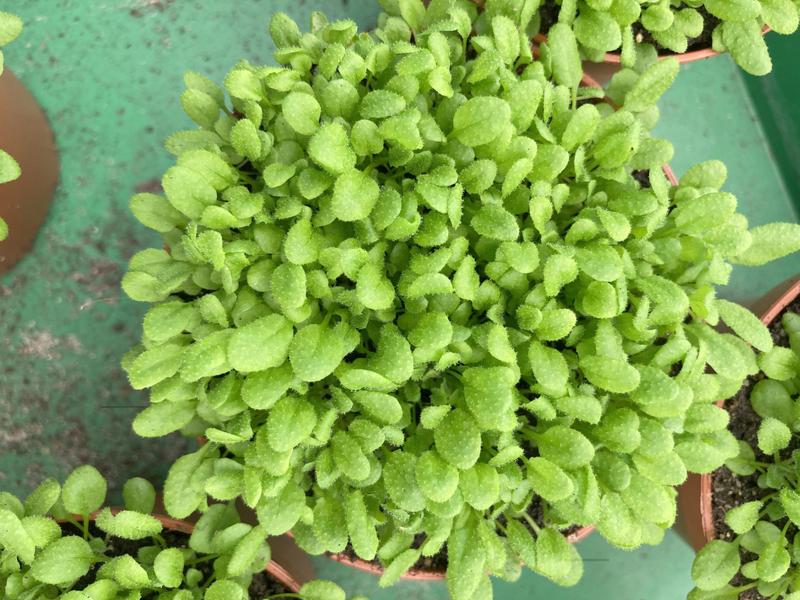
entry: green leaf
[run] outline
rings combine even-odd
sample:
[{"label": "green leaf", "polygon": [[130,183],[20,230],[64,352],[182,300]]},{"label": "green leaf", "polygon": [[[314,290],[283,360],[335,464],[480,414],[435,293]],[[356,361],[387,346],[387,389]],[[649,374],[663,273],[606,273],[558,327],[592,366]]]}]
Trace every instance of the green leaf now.
[{"label": "green leaf", "polygon": [[177,373],[182,363],[184,346],[177,344],[165,344],[150,348],[136,357],[127,369],[129,380],[133,389],[145,389],[153,386]]},{"label": "green leaf", "polygon": [[266,410],[272,407],[288,390],[293,380],[293,372],[290,364],[284,362],[282,366],[257,373],[247,375],[241,389],[242,400],[251,408],[258,410]]},{"label": "green leaf", "polygon": [[563,586],[574,586],[582,576],[583,568],[583,562],[575,549],[560,532],[550,528],[545,528],[539,532],[536,542],[536,564],[535,571]]},{"label": "green leaf", "polygon": [[134,431],[138,436],[149,438],[161,437],[180,429],[190,422],[196,413],[195,402],[187,401],[173,402],[168,400],[152,404],[137,414],[132,425]]},{"label": "green leaf", "polygon": [[352,395],[353,399],[360,407],[365,414],[375,421],[387,425],[393,425],[402,419],[403,411],[398,399],[393,396],[385,393],[370,391],[357,391]]},{"label": "green leaf", "polygon": [[474,420],[469,413],[462,409],[455,409],[446,415],[434,432],[434,437],[436,449],[442,458],[460,470],[470,469],[476,462],[480,454],[482,444],[480,431]]},{"label": "green leaf", "polygon": [[295,375],[304,381],[312,382],[321,380],[331,373],[339,366],[344,354],[343,340],[336,330],[332,330],[321,324],[311,324],[299,330],[295,335],[289,347],[289,358]]},{"label": "green leaf", "polygon": [[632,365],[621,359],[602,356],[586,356],[581,358],[580,363],[581,371],[590,383],[604,390],[614,393],[623,394],[631,392],[637,388],[640,382],[640,374]]},{"label": "green leaf", "polygon": [[750,266],[759,266],[797,252],[800,248],[800,224],[780,223],[773,223],[751,229],[752,243],[746,251],[731,260],[735,263]]},{"label": "green leaf", "polygon": [[780,503],[789,519],[796,525],[800,522],[800,493],[794,490],[787,488],[782,488],[779,493],[779,497]]},{"label": "green leaf", "polygon": [[728,511],[725,516],[725,522],[734,532],[740,535],[746,533],[751,530],[759,519],[759,513],[763,505],[761,501],[751,501],[740,505]]},{"label": "green leaf", "polygon": [[383,588],[390,587],[397,583],[403,575],[416,564],[419,559],[421,554],[420,550],[408,549],[396,556],[385,569],[379,581],[379,585]]},{"label": "green leaf", "polygon": [[86,574],[95,560],[95,553],[87,542],[78,536],[67,536],[57,540],[42,550],[33,562],[31,568],[31,575],[38,581],[53,585],[67,586],[73,583]]},{"label": "green leaf", "polygon": [[24,501],[24,509],[26,515],[44,516],[50,511],[59,499],[61,492],[61,486],[55,479],[48,478],[38,485]]},{"label": "green leaf", "polygon": [[775,346],[769,351],[758,356],[758,365],[768,378],[778,381],[788,381],[800,373],[800,358],[792,349],[780,346]]},{"label": "green leaf", "polygon": [[383,119],[401,113],[406,107],[406,101],[400,94],[387,90],[376,90],[368,93],[362,98],[359,110],[362,117],[366,119]]},{"label": "green leaf", "polygon": [[397,451],[390,454],[384,465],[383,476],[387,492],[395,504],[402,509],[411,512],[415,512],[425,509],[425,500],[417,484],[417,459],[411,453]]},{"label": "green leaf", "polygon": [[511,111],[507,102],[498,98],[483,96],[479,96],[468,100],[457,109],[453,118],[453,132],[455,136],[462,144],[472,147],[490,143],[496,139],[510,122],[511,116]]},{"label": "green leaf", "polygon": [[377,551],[379,540],[372,519],[369,514],[361,492],[356,490],[349,493],[345,502],[345,512],[348,530],[352,546],[357,556],[365,560],[373,560]]},{"label": "green leaf", "polygon": [[712,591],[723,587],[734,577],[740,568],[739,545],[721,540],[712,540],[697,553],[692,566],[692,576],[698,588],[708,591]]},{"label": "green leaf", "polygon": [[357,169],[351,169],[344,172],[336,181],[334,188],[331,206],[334,216],[341,221],[349,222],[364,219],[368,216],[377,203],[380,191],[379,186],[372,177]]},{"label": "green leaf", "polygon": [[528,358],[535,378],[546,394],[558,397],[564,395],[569,376],[569,368],[564,357],[558,350],[545,346],[538,342],[532,342],[529,347]]},{"label": "green leaf", "polygon": [[800,12],[795,4],[790,0],[761,0],[760,4],[761,12],[761,17],[770,28],[777,33],[786,35],[794,33],[798,28]]},{"label": "green leaf", "polygon": [[296,484],[289,482],[277,496],[273,497],[262,496],[256,510],[259,522],[268,535],[282,535],[291,529],[298,521],[306,506],[306,500],[305,495],[301,488]]},{"label": "green leaf", "polygon": [[588,465],[594,456],[594,446],[584,435],[577,431],[563,426],[555,426],[535,437],[541,456],[566,469],[576,469]]},{"label": "green leaf", "polygon": [[205,498],[205,493],[193,485],[192,481],[193,477],[203,461],[209,446],[204,446],[197,452],[179,457],[170,468],[164,486],[164,505],[169,515],[178,519],[184,519],[197,509],[200,504]]},{"label": "green leaf", "polygon": [[346,594],[339,586],[332,582],[321,580],[314,580],[303,585],[299,591],[300,597],[304,600],[346,600]]},{"label": "green leaf", "polygon": [[184,111],[195,123],[206,129],[213,129],[215,123],[219,115],[220,107],[216,100],[204,92],[196,89],[187,89],[182,94],[180,98],[181,104]]},{"label": "green leaf", "polygon": [[16,15],[6,12],[0,12],[0,47],[8,44],[15,40],[19,36],[23,29],[23,21]]},{"label": "green leaf", "polygon": [[482,429],[502,429],[508,412],[512,405],[512,394],[517,378],[512,370],[504,367],[493,367],[489,368],[469,368],[463,372],[464,396],[468,408]]},{"label": "green leaf", "polygon": [[367,308],[374,310],[387,310],[393,305],[395,297],[395,291],[391,282],[385,275],[381,265],[371,262],[367,262],[359,271],[356,283],[356,291],[358,299]]},{"label": "green leaf", "polygon": [[102,506],[106,499],[107,487],[106,481],[97,469],[89,465],[84,465],[77,468],[68,476],[63,485],[61,498],[65,509],[71,513],[85,516],[97,510]]},{"label": "green leaf", "polygon": [[29,564],[34,561],[35,549],[34,542],[24,527],[18,516],[9,510],[5,509],[0,509],[0,546],[12,556],[16,556],[23,562]]},{"label": "green leaf", "polygon": [[291,450],[310,436],[317,422],[316,414],[313,406],[306,399],[287,396],[277,401],[270,411],[266,426],[269,443],[272,448],[280,452]]},{"label": "green leaf", "polygon": [[744,340],[763,352],[771,350],[773,346],[771,334],[765,325],[749,310],[737,304],[721,299],[716,299],[715,304],[723,321],[738,335]]},{"label": "green leaf", "polygon": [[150,228],[161,233],[167,233],[185,224],[185,217],[177,210],[163,197],[149,193],[140,193],[133,196],[130,201],[130,207],[133,214],[141,223]]},{"label": "green leaf", "polygon": [[262,567],[269,561],[269,555],[265,556],[262,553],[262,549],[270,547],[266,543],[266,533],[263,527],[259,525],[254,527],[237,542],[230,557],[227,567],[229,577],[238,577],[250,574],[257,559],[264,561],[257,566]]},{"label": "green leaf", "polygon": [[156,491],[152,484],[147,480],[140,477],[135,477],[126,481],[122,490],[125,508],[130,511],[135,511],[144,514],[151,514],[155,505],[156,497]]},{"label": "green leaf", "polygon": [[96,515],[95,522],[98,528],[110,535],[129,540],[140,540],[152,537],[162,532],[161,522],[148,514],[144,514],[128,510],[124,510],[113,514],[109,508],[105,508]]},{"label": "green leaf", "polygon": [[322,110],[320,105],[314,96],[310,94],[299,92],[292,92],[285,97],[281,105],[283,116],[291,127],[299,134],[308,136],[313,134],[319,126],[319,121]]},{"label": "green leaf", "polygon": [[153,566],[154,572],[159,582],[167,588],[176,588],[180,586],[183,580],[184,559],[183,554],[179,548],[165,548],[156,555]]},{"label": "green leaf", "polygon": [[506,533],[509,545],[511,549],[520,559],[523,563],[531,569],[535,569],[536,565],[536,542],[528,529],[518,521],[513,519],[508,521],[506,528]]},{"label": "green leaf", "polygon": [[575,488],[572,480],[558,465],[543,457],[534,457],[527,462],[527,477],[533,490],[545,500],[549,502],[557,502],[570,497],[574,492]]},{"label": "green leaf", "polygon": [[519,235],[519,226],[513,215],[499,205],[493,204],[488,204],[481,207],[472,219],[471,224],[474,230],[479,234],[489,238],[504,241],[513,241],[517,239]]},{"label": "green leaf", "polygon": [[273,314],[257,320],[237,329],[230,335],[228,347],[228,359],[232,368],[242,373],[264,370],[282,365],[286,360],[293,335],[293,328],[291,323],[281,315]]},{"label": "green leaf", "polygon": [[724,21],[720,26],[722,42],[739,66],[751,75],[760,76],[768,74],[772,69],[772,63],[767,46],[764,40],[760,24],[755,18],[747,21]]},{"label": "green leaf", "polygon": [[497,172],[497,166],[494,161],[486,159],[479,159],[466,166],[459,174],[459,180],[462,184],[467,192],[471,194],[479,194],[490,188],[496,178]]},{"label": "green leaf", "polygon": [[230,134],[231,144],[238,153],[244,155],[252,162],[256,161],[261,157],[262,151],[262,141],[258,134],[258,130],[251,120],[247,119],[240,119],[231,129]]},{"label": "green leaf", "polygon": [[339,123],[328,123],[321,126],[312,137],[309,142],[308,151],[310,158],[328,172],[334,175],[339,175],[346,172],[354,167],[356,163],[356,156],[350,146],[347,133]]},{"label": "green leaf", "polygon": [[416,461],[415,474],[416,481],[423,495],[434,502],[443,503],[451,499],[459,485],[459,473],[457,469],[446,461],[435,451],[429,450],[422,454]]},{"label": "green leaf", "polygon": [[500,499],[500,478],[495,468],[486,464],[479,463],[461,473],[459,486],[465,502],[478,511],[487,510]]},{"label": "green leaf", "polygon": [[757,435],[759,448],[767,455],[771,455],[782,450],[788,446],[792,437],[791,431],[787,425],[782,422],[770,417],[763,419],[758,429]]},{"label": "green leaf", "polygon": [[14,158],[10,156],[7,152],[0,150],[0,184],[7,183],[15,180],[19,178],[21,174],[21,170],[18,164]]},{"label": "green leaf", "polygon": [[276,47],[280,49],[286,47],[295,46],[299,44],[301,39],[301,34],[298,26],[293,19],[283,12],[276,12],[270,20],[269,27],[269,33]]},{"label": "green leaf", "polygon": [[643,72],[629,92],[625,95],[624,108],[633,112],[641,112],[656,104],[661,97],[673,83],[679,71],[680,65],[676,59],[670,58],[663,60],[657,61]]},{"label": "green leaf", "polygon": [[704,0],[704,5],[708,12],[715,16],[723,21],[746,21],[756,19],[761,14],[761,8],[760,3],[756,0]]},{"label": "green leaf", "polygon": [[553,75],[557,83],[571,88],[577,88],[580,84],[583,74],[583,70],[576,38],[571,27],[565,23],[555,23],[549,30],[547,43],[551,50],[552,66]]},{"label": "green leaf", "polygon": [[213,582],[204,593],[203,600],[243,600],[245,593],[241,585],[231,580],[222,579]]},{"label": "green leaf", "polygon": [[771,582],[775,581],[782,577],[789,568],[791,560],[789,553],[784,546],[786,541],[782,539],[766,544],[760,553],[756,565],[756,569],[759,577],[762,581]]}]

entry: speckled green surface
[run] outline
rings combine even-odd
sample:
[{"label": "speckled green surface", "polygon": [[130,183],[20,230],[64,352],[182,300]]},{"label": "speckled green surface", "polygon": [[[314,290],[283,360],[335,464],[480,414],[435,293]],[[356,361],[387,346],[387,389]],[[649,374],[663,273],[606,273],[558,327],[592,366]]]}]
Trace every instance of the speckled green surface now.
[{"label": "speckled green surface", "polygon": [[[272,47],[265,33],[270,14],[283,9],[305,24],[311,11],[323,8],[334,17],[350,16],[366,27],[374,23],[378,2],[374,0],[3,0],[0,9],[19,13],[28,24],[22,38],[7,48],[6,62],[33,91],[53,123],[62,162],[62,177],[56,200],[32,254],[0,282],[0,489],[25,493],[44,475],[60,476],[81,462],[91,461],[111,476],[114,484],[131,475],[163,476],[172,456],[181,451],[182,440],[139,441],[130,430],[130,419],[145,399],[129,389],[118,365],[120,357],[136,341],[143,307],[122,298],[118,286],[128,256],[155,240],[127,214],[127,201],[136,188],[159,176],[170,162],[160,143],[167,134],[190,124],[180,111],[181,73],[192,68],[219,80],[239,57],[258,62],[268,61]],[[671,138],[678,149],[673,165],[679,174],[695,161],[711,158],[725,159],[731,170],[729,189],[739,196],[743,209],[753,223],[798,219],[797,204],[792,204],[739,75],[727,57],[688,66],[662,103],[661,134]],[[677,600],[688,592],[692,554],[686,545],[670,532],[662,546],[629,553],[612,549],[597,535],[579,545],[586,562],[586,576],[579,586],[564,591],[529,573],[515,584],[496,583],[496,597],[505,600],[534,598],[551,599]],[[379,591],[375,579],[324,559],[315,559],[319,574],[340,581],[351,592],[368,593],[372,599],[428,600],[448,597],[442,583],[404,582],[394,589]],[[767,270],[738,270],[725,295],[739,299],[752,298],[800,268],[795,257]]]}]

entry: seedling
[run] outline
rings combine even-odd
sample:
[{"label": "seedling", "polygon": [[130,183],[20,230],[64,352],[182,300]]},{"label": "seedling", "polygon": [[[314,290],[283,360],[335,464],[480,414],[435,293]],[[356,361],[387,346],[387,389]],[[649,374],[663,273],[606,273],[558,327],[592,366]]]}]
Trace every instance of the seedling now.
[{"label": "seedling", "polygon": [[[124,509],[116,512],[104,507],[108,483],[93,466],[81,466],[71,473],[62,486],[53,479],[46,480],[23,501],[6,492],[0,492],[0,589],[3,597],[12,600],[32,600],[44,598],[71,600],[126,598],[144,598],[166,600],[244,600],[251,597],[248,592],[253,576],[263,570],[270,559],[270,550],[262,527],[242,523],[233,504],[214,504],[201,516],[191,535],[182,536],[164,529],[161,521],[152,515],[157,493],[151,484],[142,478],[131,479],[123,487]],[[345,600],[345,593],[332,582],[314,581],[303,586],[299,593],[282,593],[268,598],[298,598],[304,600]],[[124,549],[136,547],[135,555]]]},{"label": "seedling", "polygon": [[[201,129],[173,134],[166,146],[178,159],[162,180],[165,196],[138,194],[130,205],[141,222],[162,234],[164,245],[135,254],[122,286],[131,298],[153,304],[144,318],[142,342],[123,361],[134,388],[151,390],[150,403],[134,420],[134,431],[151,438],[177,431],[208,440],[204,447],[174,463],[165,487],[166,508],[178,518],[206,505],[208,496],[224,502],[243,497],[270,536],[292,530],[300,544],[311,553],[352,551],[365,560],[380,559],[387,567],[382,582],[391,585],[421,557],[448,550],[448,584],[455,599],[490,598],[489,571],[514,580],[520,562],[566,586],[578,582],[583,564],[560,530],[593,523],[614,544],[627,548],[658,541],[675,516],[674,489],[688,471],[708,472],[738,452],[723,412],[712,405],[754,372],[753,315],[715,298],[714,288],[727,282],[731,262],[758,264],[800,249],[800,226],[771,225],[749,231],[732,195],[720,191],[727,173],[718,161],[697,165],[672,190],[661,169],[673,146],[648,134],[657,117],[655,103],[677,74],[676,61],[641,61],[617,77],[612,94],[622,110],[594,100],[598,91],[582,88],[579,49],[569,34],[551,39],[551,52],[535,62],[525,36],[533,11],[495,15],[486,34],[474,35],[476,7],[438,0],[389,2],[375,32],[358,34],[354,23],[314,14],[309,34],[281,13],[270,22],[279,67],[238,64],[225,78],[226,93],[200,74],[188,73],[182,104]],[[714,331],[720,313],[740,337]]]},{"label": "seedling", "polygon": [[[763,37],[764,26],[779,34],[792,34],[798,29],[798,5],[790,0],[700,0],[694,1],[672,0],[627,0],[622,2],[606,0],[567,0],[556,3],[552,0],[544,0],[541,4],[546,6],[549,13],[557,12],[557,25],[573,30],[584,58],[601,62],[605,52],[620,52],[623,64],[633,65],[639,44],[655,44],[665,51],[680,54],[685,53],[696,40],[702,39],[717,52],[729,52],[738,65],[750,74],[765,75],[771,71],[772,64],[767,45]],[[541,3],[524,0],[486,0],[487,19],[495,12]],[[549,34],[549,23],[542,23],[548,30],[541,33]]]},{"label": "seedling", "polygon": [[800,399],[800,315],[789,312],[784,314],[782,323],[789,340],[789,347],[776,346],[759,356],[759,365],[765,376],[753,386],[749,400],[754,411],[761,419],[757,434],[757,448],[752,448],[746,441],[740,441],[740,454],[725,465],[736,475],[747,478],[756,477],[760,493],[758,498],[740,504],[727,512],[725,522],[735,535],[731,540],[715,539],[699,552],[693,564],[692,575],[697,587],[689,596],[691,600],[709,598],[738,598],[740,593],[755,588],[762,597],[794,600],[800,596],[800,479],[800,452],[796,447],[796,436],[800,430],[795,406]]}]

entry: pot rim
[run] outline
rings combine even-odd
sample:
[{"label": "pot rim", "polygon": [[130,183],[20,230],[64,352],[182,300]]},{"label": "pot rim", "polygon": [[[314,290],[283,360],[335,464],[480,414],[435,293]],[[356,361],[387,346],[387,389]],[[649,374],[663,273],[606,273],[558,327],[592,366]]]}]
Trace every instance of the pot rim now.
[{"label": "pot rim", "polygon": [[[327,557],[342,564],[376,576],[381,576],[385,569],[371,562],[366,561],[357,557],[353,558],[342,553],[326,554]],[[418,581],[439,581],[444,580],[446,576],[446,572],[428,571],[419,569],[413,570],[413,569],[401,576],[401,580]],[[568,542],[574,544],[584,539],[594,531],[595,527],[591,525],[580,528],[571,534],[567,536]]]},{"label": "pot rim", "polygon": [[[719,56],[721,53],[710,47],[678,54],[658,54],[658,60],[663,60],[672,57],[676,58],[680,64],[684,64]],[[617,52],[609,52],[604,54],[604,58],[603,62],[614,64],[621,64],[621,53]],[[770,32],[771,28],[766,25],[762,28],[762,36]]]},{"label": "pot rim", "polygon": [[[272,577],[290,590],[290,592],[295,593],[299,591],[301,586],[286,568],[271,559],[264,570]],[[159,520],[165,529],[170,530],[189,535],[193,532],[194,524],[188,521],[173,518],[164,514],[153,512],[151,516]],[[125,509],[117,507],[110,507],[112,514],[116,514]],[[89,520],[93,522],[100,511],[95,511],[89,515]],[[82,515],[73,515],[79,523],[82,519]],[[60,519],[56,521],[61,523],[65,521]]]},{"label": "pot rim", "polygon": [[[764,325],[768,326],[782,313],[785,308],[800,296],[800,276],[795,276],[788,279],[774,288],[763,297],[768,298],[774,293],[779,292],[777,298],[764,309],[759,319]],[[713,504],[712,473],[700,474],[700,513],[702,533],[706,543],[717,538],[717,533],[714,525],[713,512]],[[717,406],[724,407],[724,401],[718,401]]]}]

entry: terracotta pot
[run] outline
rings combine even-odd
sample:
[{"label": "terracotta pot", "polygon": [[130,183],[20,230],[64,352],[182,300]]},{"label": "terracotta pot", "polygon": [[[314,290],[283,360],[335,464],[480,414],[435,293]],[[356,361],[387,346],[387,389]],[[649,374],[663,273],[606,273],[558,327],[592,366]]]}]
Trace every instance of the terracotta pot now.
[{"label": "terracotta pot", "polygon": [[[605,85],[610,81],[611,77],[621,69],[621,56],[619,52],[605,53],[603,62],[596,63],[589,61],[584,61],[583,66],[585,72],[589,73],[596,79]],[[675,58],[682,64],[702,60],[720,55],[720,53],[710,48],[691,51],[681,54],[667,54],[659,55],[659,60],[671,57]],[[770,31],[769,27],[765,26],[763,30],[763,36]]]},{"label": "terracotta pot", "polygon": [[[690,474],[686,482],[679,488],[678,503],[678,517],[676,523],[676,530],[695,550],[699,550],[707,543],[716,538],[716,532],[714,527],[712,505],[712,474]],[[776,287],[751,306],[753,311],[760,315],[760,320],[766,325],[770,325],[788,305],[800,296],[800,277],[794,277]],[[716,404],[722,408],[724,402],[720,401]]]},{"label": "terracotta pot", "polygon": [[22,175],[18,180],[0,185],[0,214],[7,222],[9,229],[8,238],[0,244],[0,275],[8,270],[31,248],[37,232],[44,220],[58,181],[59,165],[53,134],[43,112],[32,95],[10,70],[6,69],[0,78],[0,146],[20,164]]},{"label": "terracotta pot", "polygon": [[[293,592],[298,592],[301,586],[289,571],[276,561],[272,559],[265,569],[268,574],[287,588]],[[194,525],[192,522],[174,519],[168,516],[157,513],[153,513],[153,517],[157,518],[162,524],[164,529],[189,535],[193,532]],[[116,508],[112,508],[112,513],[117,514],[122,509]],[[80,522],[81,516],[75,515],[76,519]],[[90,516],[91,520],[94,520],[96,513]]]},{"label": "terracotta pot", "polygon": [[[383,567],[367,561],[342,554],[328,554],[327,556],[333,560],[342,564],[380,577],[384,571]],[[445,572],[439,572],[420,570],[411,570],[400,578],[404,580],[428,581],[445,580]],[[567,537],[568,541],[573,544],[582,540],[594,531],[594,526],[587,526],[579,529]]]}]

